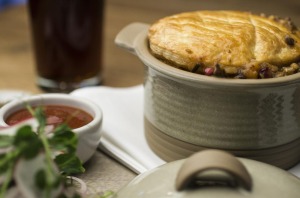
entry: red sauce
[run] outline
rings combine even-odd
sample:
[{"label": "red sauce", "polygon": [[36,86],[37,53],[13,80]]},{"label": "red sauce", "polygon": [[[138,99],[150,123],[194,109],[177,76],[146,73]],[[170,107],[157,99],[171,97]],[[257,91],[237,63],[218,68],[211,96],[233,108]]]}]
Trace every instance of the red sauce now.
[{"label": "red sauce", "polygon": [[[87,124],[92,121],[93,117],[89,114],[86,112],[76,108],[66,106],[52,105],[46,105],[48,106],[43,106],[43,110],[45,113],[47,120],[47,124],[56,126],[60,124],[65,123],[71,128],[73,129],[81,127]],[[25,120],[26,120],[33,117],[32,116],[30,112],[26,109],[22,109],[20,110],[15,112],[8,117],[5,121],[8,125],[13,125]]]}]

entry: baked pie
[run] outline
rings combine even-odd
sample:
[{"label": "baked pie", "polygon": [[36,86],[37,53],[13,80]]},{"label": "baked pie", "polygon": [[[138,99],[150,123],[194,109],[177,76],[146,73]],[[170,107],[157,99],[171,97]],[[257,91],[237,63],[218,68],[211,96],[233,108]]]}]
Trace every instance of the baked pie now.
[{"label": "baked pie", "polygon": [[207,75],[212,75],[220,77],[241,78],[251,79],[280,77],[293,74],[298,72],[300,67],[300,31],[288,17],[284,19],[274,16],[256,15],[249,12],[231,11],[196,11],[177,14],[163,18],[152,24],[148,32],[149,46],[152,54],[159,59],[175,67],[192,72]]}]

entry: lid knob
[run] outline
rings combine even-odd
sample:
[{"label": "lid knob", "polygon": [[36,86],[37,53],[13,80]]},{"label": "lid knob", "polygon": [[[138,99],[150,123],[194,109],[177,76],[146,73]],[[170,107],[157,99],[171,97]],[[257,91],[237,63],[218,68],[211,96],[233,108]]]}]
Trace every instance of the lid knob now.
[{"label": "lid knob", "polygon": [[[252,189],[252,179],[249,173],[245,167],[237,158],[230,154],[226,152],[218,150],[204,150],[206,151],[199,152],[186,159],[186,160],[181,167],[177,175],[176,182],[176,189],[179,191],[183,190],[187,187],[196,182],[206,181],[210,181],[215,182],[224,183],[224,179],[227,184],[231,184],[233,183],[238,184],[244,188],[249,191]],[[211,171],[218,171],[222,173],[222,177],[215,177],[215,175],[210,175],[209,172]],[[205,177],[201,177],[201,175],[205,175]]]}]

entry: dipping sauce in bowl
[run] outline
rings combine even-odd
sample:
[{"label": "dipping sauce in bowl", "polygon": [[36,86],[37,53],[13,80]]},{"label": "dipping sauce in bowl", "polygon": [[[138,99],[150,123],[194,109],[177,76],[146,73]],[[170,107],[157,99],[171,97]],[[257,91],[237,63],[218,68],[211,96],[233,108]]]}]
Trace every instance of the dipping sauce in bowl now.
[{"label": "dipping sauce in bowl", "polygon": [[[29,119],[33,117],[26,107],[28,105],[33,108],[41,107],[43,110],[47,119],[48,128],[50,133],[54,127],[63,123],[67,124],[78,137],[78,143],[76,153],[79,158],[82,162],[86,162],[95,152],[99,144],[101,135],[101,131],[103,116],[101,108],[87,99],[79,97],[75,97],[68,94],[61,94],[50,93],[46,94],[35,95],[12,101],[0,108],[0,127],[18,126],[17,123]],[[33,122],[31,127],[37,127],[39,123]]]},{"label": "dipping sauce in bowl", "polygon": [[[89,123],[94,119],[91,115],[84,111],[73,107],[56,105],[47,105],[42,107],[47,119],[47,124],[57,126],[64,123],[68,125],[70,128],[74,129],[79,128]],[[14,125],[18,123],[33,117],[31,113],[26,109],[21,109],[9,115],[5,121],[9,126]]]}]

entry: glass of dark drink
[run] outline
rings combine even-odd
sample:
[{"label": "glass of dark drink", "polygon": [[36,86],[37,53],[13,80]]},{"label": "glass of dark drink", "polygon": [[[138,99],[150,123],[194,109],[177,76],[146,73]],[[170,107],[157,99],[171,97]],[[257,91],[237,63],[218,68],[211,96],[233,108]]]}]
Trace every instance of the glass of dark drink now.
[{"label": "glass of dark drink", "polygon": [[32,35],[33,47],[35,56],[37,76],[37,85],[47,92],[68,92],[81,87],[97,85],[101,84],[102,52],[102,33],[104,10],[104,0],[29,0],[28,4]]}]

